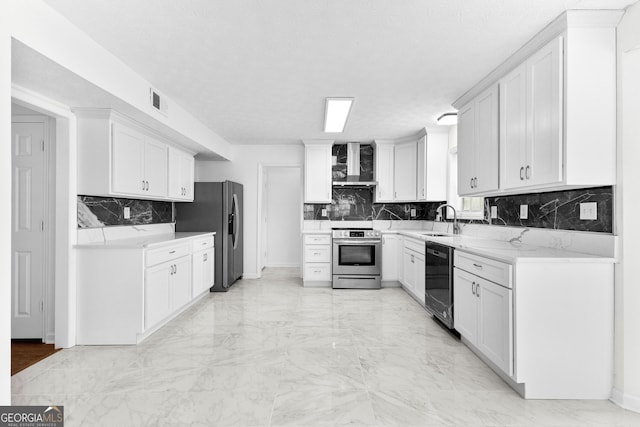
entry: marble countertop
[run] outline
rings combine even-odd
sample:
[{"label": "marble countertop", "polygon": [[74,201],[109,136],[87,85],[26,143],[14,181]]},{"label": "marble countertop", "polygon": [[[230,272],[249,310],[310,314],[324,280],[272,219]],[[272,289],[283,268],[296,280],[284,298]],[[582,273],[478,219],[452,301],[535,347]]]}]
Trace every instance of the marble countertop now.
[{"label": "marble countertop", "polygon": [[177,232],[173,233],[169,233],[146,235],[138,237],[127,238],[88,243],[75,245],[74,248],[79,249],[144,249],[171,243],[175,243],[180,240],[184,240],[202,237],[209,235],[215,235],[215,232]]},{"label": "marble countertop", "polygon": [[576,252],[533,245],[522,244],[517,241],[511,242],[472,236],[462,235],[430,236],[433,232],[422,230],[381,230],[381,234],[398,234],[426,241],[428,240],[470,253],[499,261],[513,264],[524,262],[562,262],[615,263],[615,258]]},{"label": "marble countertop", "polygon": [[330,229],[305,229],[300,232],[304,235],[307,234],[331,234],[332,230]]}]

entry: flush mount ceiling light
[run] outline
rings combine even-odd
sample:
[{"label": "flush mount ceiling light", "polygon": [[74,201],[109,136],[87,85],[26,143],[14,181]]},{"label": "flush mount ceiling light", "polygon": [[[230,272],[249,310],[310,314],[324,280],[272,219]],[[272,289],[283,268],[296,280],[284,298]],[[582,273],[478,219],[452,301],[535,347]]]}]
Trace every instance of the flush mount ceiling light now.
[{"label": "flush mount ceiling light", "polygon": [[326,98],[324,132],[337,133],[343,132],[347,120],[354,100],[354,98]]},{"label": "flush mount ceiling light", "polygon": [[456,125],[457,123],[457,113],[453,112],[448,112],[450,113],[445,113],[438,117],[437,120],[437,124],[440,125],[446,126],[451,125]]}]

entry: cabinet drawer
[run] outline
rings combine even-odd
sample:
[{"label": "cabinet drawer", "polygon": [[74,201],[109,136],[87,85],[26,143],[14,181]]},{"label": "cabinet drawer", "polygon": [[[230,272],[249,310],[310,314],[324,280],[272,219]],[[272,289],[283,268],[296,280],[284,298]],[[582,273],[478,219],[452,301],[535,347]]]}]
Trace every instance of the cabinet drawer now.
[{"label": "cabinet drawer", "polygon": [[146,265],[147,267],[178,258],[184,256],[190,255],[191,251],[191,243],[184,243],[184,244],[169,246],[161,248],[151,250],[147,251],[146,256]]},{"label": "cabinet drawer", "polygon": [[498,284],[508,288],[512,288],[512,265],[467,253],[462,251],[456,250],[454,253],[454,264],[456,267]]},{"label": "cabinet drawer", "polygon": [[214,241],[213,236],[205,236],[207,237],[198,238],[193,240],[192,243],[193,252],[196,252],[214,247]]},{"label": "cabinet drawer", "polygon": [[331,245],[307,245],[305,247],[304,262],[331,262]]},{"label": "cabinet drawer", "polygon": [[305,235],[304,240],[304,244],[309,245],[307,244],[318,245],[327,245],[331,244],[331,236],[327,234],[328,235]]},{"label": "cabinet drawer", "polygon": [[405,249],[409,249],[417,252],[423,255],[425,255],[425,242],[423,241],[405,237],[404,241],[404,245]]},{"label": "cabinet drawer", "polygon": [[330,263],[304,263],[304,281],[331,281],[331,267]]}]

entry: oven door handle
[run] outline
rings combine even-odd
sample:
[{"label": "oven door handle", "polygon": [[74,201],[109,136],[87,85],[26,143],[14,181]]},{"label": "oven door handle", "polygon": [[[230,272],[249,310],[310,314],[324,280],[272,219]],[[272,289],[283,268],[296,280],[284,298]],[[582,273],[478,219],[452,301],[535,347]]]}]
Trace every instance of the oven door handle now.
[{"label": "oven door handle", "polygon": [[358,241],[350,240],[338,240],[334,239],[333,242],[334,244],[345,245],[370,245],[381,244],[381,240],[362,240]]}]

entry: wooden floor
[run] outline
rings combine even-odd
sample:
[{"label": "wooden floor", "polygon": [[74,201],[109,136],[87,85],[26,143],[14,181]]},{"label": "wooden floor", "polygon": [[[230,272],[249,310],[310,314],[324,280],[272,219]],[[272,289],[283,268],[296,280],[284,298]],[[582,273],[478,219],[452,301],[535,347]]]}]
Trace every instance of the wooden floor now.
[{"label": "wooden floor", "polygon": [[41,360],[55,353],[60,349],[55,349],[53,344],[44,344],[40,341],[24,340],[12,340],[11,351],[11,375],[14,375]]}]

